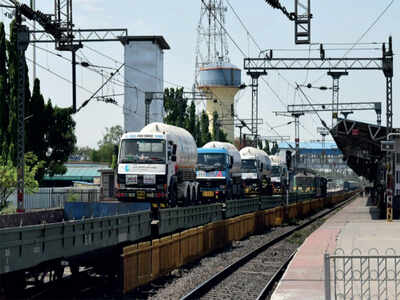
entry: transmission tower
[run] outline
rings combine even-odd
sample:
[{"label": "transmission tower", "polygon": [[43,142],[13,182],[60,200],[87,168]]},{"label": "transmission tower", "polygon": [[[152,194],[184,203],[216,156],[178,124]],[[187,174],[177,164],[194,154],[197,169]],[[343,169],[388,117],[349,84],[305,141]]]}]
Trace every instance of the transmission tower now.
[{"label": "transmission tower", "polygon": [[195,65],[194,86],[196,89],[199,84],[199,74],[201,68],[212,63],[223,62],[229,62],[229,52],[227,40],[227,35],[225,31],[225,16],[227,9],[224,5],[222,0],[205,0],[201,2],[200,18],[197,29],[197,36]]}]

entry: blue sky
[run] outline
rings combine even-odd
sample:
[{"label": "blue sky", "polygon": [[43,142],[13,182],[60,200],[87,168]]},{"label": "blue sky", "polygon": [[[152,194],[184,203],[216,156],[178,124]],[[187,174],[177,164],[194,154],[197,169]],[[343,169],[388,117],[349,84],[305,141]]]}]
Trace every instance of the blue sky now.
[{"label": "blue sky", "polygon": [[[129,0],[73,0],[75,28],[127,28],[130,35],[163,35],[172,48],[165,52],[165,80],[189,89],[193,84],[196,41],[196,30],[200,13],[200,0],[178,0],[172,1],[150,0],[145,1]],[[312,43],[355,43],[388,4],[390,0],[354,0],[320,1],[312,0]],[[291,52],[275,51],[275,56],[308,56],[308,46],[294,46],[293,24],[279,11],[267,6],[263,0],[242,1],[238,0],[228,0],[240,16],[248,29],[263,49],[303,49],[304,52]],[[105,131],[105,127],[123,124],[122,108],[94,101],[74,117],[77,123],[76,131],[79,146],[95,146]],[[43,68],[37,71],[45,98],[51,98],[54,103],[62,107],[68,106],[71,102],[71,85],[44,70],[49,69],[66,78],[71,80],[71,67],[68,61],[42,50],[37,50],[37,61]],[[341,80],[340,98],[345,102],[370,101],[385,101],[385,80],[382,73],[375,71],[362,72],[353,70],[349,76]],[[307,83],[321,77],[317,84],[331,86],[331,79],[321,71],[314,71],[307,73],[303,71],[283,71],[279,73],[273,71],[265,78],[284,104],[303,103],[291,86],[296,82]],[[361,42],[386,42],[389,35],[393,36],[395,54],[399,53],[398,48],[400,17],[400,1],[395,1],[388,12],[368,33]],[[273,126],[288,122],[288,119],[275,117],[272,112],[286,109],[277,97],[265,84],[260,83],[260,116],[266,120]],[[227,10],[227,29],[241,49],[249,56],[258,56],[258,51],[232,12]],[[308,115],[301,119],[301,140],[319,139],[316,127],[321,125],[315,116]],[[102,80],[99,75],[78,67],[78,84],[91,91],[96,90],[101,84]],[[123,48],[120,43],[94,43],[87,45],[121,62],[123,61]],[[78,54],[85,57],[93,64],[115,68],[119,67],[119,63],[105,58],[84,47]],[[238,95],[237,111],[242,118],[250,117],[251,90],[243,90]],[[400,127],[399,114],[398,89],[399,77],[397,72],[398,60],[396,54],[395,60],[394,95],[394,125]],[[305,90],[308,96],[316,103],[331,102],[331,93],[327,91]],[[231,62],[240,67],[243,67],[243,56],[229,40],[230,56]],[[354,114],[352,118],[368,122],[376,122],[375,113],[365,112]],[[37,0],[37,8],[45,12],[51,12],[53,1]],[[382,55],[380,50],[352,51],[348,56]],[[292,125],[278,128],[279,134],[293,136],[295,128]],[[122,87],[114,85],[104,89],[104,94],[124,92]],[[78,105],[90,96],[89,92],[78,88]],[[342,57],[345,50],[327,50],[327,57]],[[260,130],[263,135],[277,135],[265,125]],[[289,11],[293,10],[293,0],[281,0]],[[0,21],[8,23],[4,9],[0,9]],[[41,44],[42,48],[54,51],[54,46]],[[249,84],[250,78],[242,73],[242,81]],[[330,117],[328,113],[320,115],[330,123]],[[351,46],[326,46],[326,48],[348,48]],[[363,47],[380,48],[382,45],[371,45]],[[59,53],[66,58],[70,58],[70,53]],[[27,57],[32,58],[31,47],[27,52]],[[318,52],[312,51],[311,56],[319,56]],[[123,73],[116,78],[123,82]],[[123,96],[118,101],[123,105]],[[166,82],[165,87],[172,86]],[[8,0],[1,0],[3,4]]]}]

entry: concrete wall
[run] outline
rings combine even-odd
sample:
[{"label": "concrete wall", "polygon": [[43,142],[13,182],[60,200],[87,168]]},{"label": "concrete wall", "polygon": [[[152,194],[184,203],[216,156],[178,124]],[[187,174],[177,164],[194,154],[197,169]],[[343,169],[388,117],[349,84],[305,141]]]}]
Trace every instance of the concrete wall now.
[{"label": "concrete wall", "polygon": [[43,222],[50,223],[54,223],[61,222],[64,218],[64,209],[52,209],[50,210],[41,211],[33,212],[28,212],[24,214],[18,214],[0,215],[0,228],[11,227],[16,227],[21,225],[25,226],[42,224]]},{"label": "concrete wall", "polygon": [[[130,41],[125,47],[125,86],[124,113],[124,127],[125,131],[139,131],[145,126],[145,92],[162,92],[164,89],[163,80],[164,58],[163,51],[158,44],[151,41]],[[150,110],[150,122],[161,122],[163,117],[163,103],[159,99],[152,102]]]}]

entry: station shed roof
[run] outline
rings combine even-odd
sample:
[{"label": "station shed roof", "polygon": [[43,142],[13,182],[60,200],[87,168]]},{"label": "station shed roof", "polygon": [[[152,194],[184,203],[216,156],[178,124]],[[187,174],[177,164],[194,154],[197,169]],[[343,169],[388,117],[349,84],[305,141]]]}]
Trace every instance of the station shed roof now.
[{"label": "station shed roof", "polygon": [[[322,146],[322,142],[300,142],[299,149],[300,147],[300,154],[321,154],[323,150]],[[326,141],[325,144],[325,153],[328,155],[340,155],[341,153],[340,149],[338,147],[335,142],[331,141]],[[294,142],[282,142],[278,144],[279,149],[283,150],[287,149],[287,150],[296,148],[296,146]]]},{"label": "station shed roof", "polygon": [[105,164],[93,163],[66,163],[65,166],[67,168],[67,172],[62,175],[58,174],[53,176],[45,175],[43,180],[50,181],[92,181],[96,177],[100,177],[100,170],[104,169],[106,166]]},{"label": "station shed roof", "polygon": [[375,124],[371,124],[345,119],[339,119],[338,123],[331,131],[335,141],[342,152],[348,165],[357,175],[362,176],[371,181],[375,181],[377,178],[377,173],[385,154],[385,153],[381,151],[381,146],[380,142],[386,138],[386,127],[380,126]]}]

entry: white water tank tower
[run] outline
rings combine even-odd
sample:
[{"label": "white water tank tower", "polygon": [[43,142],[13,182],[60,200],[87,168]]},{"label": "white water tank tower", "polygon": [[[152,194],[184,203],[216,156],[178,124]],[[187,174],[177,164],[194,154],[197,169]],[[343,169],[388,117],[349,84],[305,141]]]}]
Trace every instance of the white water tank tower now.
[{"label": "white water tank tower", "polygon": [[206,107],[206,111],[210,120],[210,127],[212,131],[214,110],[218,113],[218,117],[221,121],[221,128],[227,135],[228,140],[234,142],[234,119],[233,115],[234,111],[234,99],[236,94],[239,90],[239,86],[241,85],[241,70],[234,65],[228,62],[219,62],[215,63],[212,63],[200,68],[199,75],[199,82],[198,89],[211,93],[216,100],[211,101],[207,101]]},{"label": "white water tank tower", "polygon": [[[124,69],[125,78],[124,97],[124,131],[140,131],[145,125],[145,92],[164,92],[164,50],[170,49],[168,44],[162,36],[128,36],[120,40],[124,46],[124,60],[125,64]],[[163,122],[163,102],[159,100],[153,100],[150,109],[150,122]]]}]

